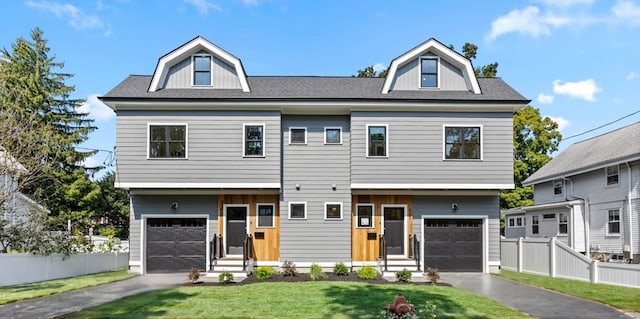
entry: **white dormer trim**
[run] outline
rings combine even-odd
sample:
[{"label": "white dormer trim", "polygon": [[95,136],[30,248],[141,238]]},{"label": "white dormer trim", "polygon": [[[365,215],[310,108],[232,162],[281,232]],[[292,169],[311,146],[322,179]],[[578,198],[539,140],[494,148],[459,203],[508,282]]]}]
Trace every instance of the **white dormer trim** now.
[{"label": "white dormer trim", "polygon": [[165,81],[170,67],[176,63],[197,53],[204,50],[233,66],[238,77],[243,92],[250,92],[250,90],[242,64],[239,59],[200,36],[199,36],[178,48],[160,58],[153,75],[151,83],[149,88],[149,92],[154,92],[160,89],[162,85]]},{"label": "white dormer trim", "polygon": [[[415,59],[418,59],[427,52],[431,52],[462,70],[466,79],[469,81],[472,88],[473,93],[478,94],[482,94],[471,63],[468,59],[434,39],[432,38],[398,57],[392,61],[382,89],[382,94],[388,94],[397,72],[398,68]],[[419,88],[421,83],[417,83]]]}]

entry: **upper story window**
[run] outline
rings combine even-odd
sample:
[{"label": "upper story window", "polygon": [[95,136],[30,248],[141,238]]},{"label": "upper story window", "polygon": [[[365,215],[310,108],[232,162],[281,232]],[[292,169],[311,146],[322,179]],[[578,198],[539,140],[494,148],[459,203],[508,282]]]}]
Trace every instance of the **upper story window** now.
[{"label": "upper story window", "polygon": [[193,84],[197,86],[211,86],[211,56],[207,55],[194,55],[193,58]]},{"label": "upper story window", "polygon": [[615,166],[610,166],[606,168],[606,185],[617,185],[619,181],[619,166],[617,165],[613,165]]},{"label": "upper story window", "polygon": [[264,131],[265,127],[264,124],[244,124],[243,152],[244,156],[253,156],[257,157],[264,156]]},{"label": "upper story window", "polygon": [[557,179],[553,181],[553,191],[554,195],[558,195],[563,194],[563,180],[559,179]]},{"label": "upper story window", "polygon": [[324,143],[327,144],[341,144],[342,142],[342,129],[338,127],[325,127],[325,138]]},{"label": "upper story window", "polygon": [[444,159],[481,159],[481,126],[471,126],[467,127],[463,126],[445,126],[444,141],[445,146],[444,149]]},{"label": "upper story window", "polygon": [[307,140],[307,132],[306,128],[290,128],[289,141],[290,144],[305,144],[307,143],[306,138]]},{"label": "upper story window", "polygon": [[561,234],[567,234],[568,232],[568,217],[567,213],[559,213],[558,224],[558,233]]},{"label": "upper story window", "polygon": [[372,157],[384,157],[388,156],[387,150],[388,144],[387,125],[367,125],[367,156]]},{"label": "upper story window", "polygon": [[613,210],[608,210],[608,217],[607,234],[610,235],[619,235],[620,233],[620,211],[617,209],[611,209]]},{"label": "upper story window", "polygon": [[149,137],[148,158],[186,158],[186,153],[187,147],[186,143],[187,139],[187,124],[149,124]]},{"label": "upper story window", "polygon": [[438,67],[439,61],[437,57],[426,57],[420,59],[421,67],[421,88],[438,88]]}]

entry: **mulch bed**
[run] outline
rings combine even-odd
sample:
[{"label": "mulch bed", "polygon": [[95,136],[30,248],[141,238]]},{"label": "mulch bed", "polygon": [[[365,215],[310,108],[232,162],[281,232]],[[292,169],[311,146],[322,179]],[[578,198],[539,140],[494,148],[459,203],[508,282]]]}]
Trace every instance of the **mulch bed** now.
[{"label": "mulch bed", "polygon": [[[285,276],[281,274],[273,274],[272,277],[266,280],[260,280],[256,278],[255,274],[250,275],[245,279],[239,282],[235,282],[224,284],[222,284],[215,280],[208,278],[205,280],[198,281],[197,283],[191,283],[187,282],[183,285],[191,286],[192,285],[216,286],[223,285],[233,285],[233,286],[250,284],[268,282],[306,282],[313,281],[308,273],[299,273],[295,276]],[[374,279],[369,280],[359,279],[354,271],[345,276],[340,276],[328,271],[327,278],[318,280],[315,281],[334,282],[344,281],[349,282],[360,282],[370,284],[396,284],[419,285],[432,285],[428,282],[406,282],[390,281],[385,279],[380,276]],[[440,282],[435,285],[442,286],[451,286],[450,284]]]}]

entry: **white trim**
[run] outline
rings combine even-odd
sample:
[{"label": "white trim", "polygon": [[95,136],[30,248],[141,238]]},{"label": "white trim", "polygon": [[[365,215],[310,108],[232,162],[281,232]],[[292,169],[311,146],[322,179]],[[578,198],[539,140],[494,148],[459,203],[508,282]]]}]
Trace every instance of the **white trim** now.
[{"label": "white trim", "polygon": [[[191,56],[191,86],[194,87],[198,88],[199,87],[203,87],[207,88],[209,87],[213,87],[213,58],[211,54],[196,53]],[[195,58],[197,57],[208,57],[209,59],[209,73],[210,77],[209,79],[210,83],[207,85],[195,84]]]},{"label": "white trim", "polygon": [[[188,139],[189,141],[188,134],[189,130],[188,127],[188,123],[181,123],[159,122],[160,123],[149,122],[147,125],[147,131],[146,148],[147,146],[146,155],[147,160],[188,160]],[[150,137],[151,139],[150,132],[150,126],[185,126],[185,158],[175,157],[150,157],[150,142],[151,144]]]},{"label": "white trim", "polygon": [[381,204],[381,234],[384,235],[385,231],[385,226],[384,228],[385,217],[384,219],[385,208],[403,208],[404,212],[403,225],[404,232],[403,235],[404,247],[404,251],[403,255],[388,255],[388,257],[398,257],[407,258],[408,256],[409,245],[408,240],[408,204]]},{"label": "white trim", "polygon": [[[462,161],[466,162],[471,161],[483,161],[484,145],[483,141],[484,135],[483,124],[443,124],[442,129],[442,161]],[[475,128],[478,127],[480,130],[480,157],[477,159],[452,158],[446,158],[446,128],[449,127]]]},{"label": "white trim", "polygon": [[[335,220],[343,220],[343,203],[341,202],[324,202],[324,220],[330,221]],[[339,205],[340,213],[340,217],[338,218],[328,218],[327,215],[327,206],[329,205]]]},{"label": "white trim", "polygon": [[129,262],[129,266],[140,266],[142,265],[142,261],[138,260],[130,260]]},{"label": "white trim", "polygon": [[[619,208],[609,208],[611,209],[606,209],[607,213],[607,217],[605,225],[605,236],[610,237],[618,237],[622,236],[623,232],[623,227],[622,219],[623,221],[622,214],[623,210]],[[609,230],[609,222],[610,224],[609,215],[610,211],[614,211],[617,210],[618,212],[618,216],[619,232],[617,233],[610,233]]]},{"label": "white trim", "polygon": [[501,261],[487,261],[487,266],[501,266]]},{"label": "white trim", "polygon": [[[505,226],[508,228],[525,228],[526,226],[525,219],[525,215],[521,215],[517,216],[508,216],[507,218],[507,222]],[[519,227],[517,224],[517,220],[519,219],[521,220],[521,224]],[[512,226],[510,225],[510,221],[512,220],[514,221],[514,225]]]},{"label": "white trim", "polygon": [[201,189],[216,188],[239,189],[280,189],[280,183],[166,183],[144,182],[136,183],[120,182],[116,182],[114,187],[121,188],[157,188],[161,189],[182,188],[180,189],[188,188]]},{"label": "white trim", "polygon": [[[365,157],[368,158],[388,158],[390,154],[389,149],[389,129],[388,124],[366,124],[365,135],[366,133],[365,140]],[[369,139],[370,135],[369,128],[371,127],[384,127],[385,129],[385,155],[381,156],[371,155],[369,155]]]},{"label": "white trim", "polygon": [[[342,127],[324,127],[324,144],[327,145],[341,145],[343,144],[343,140],[342,133],[343,132]],[[337,143],[328,143],[327,140],[327,130],[339,130],[339,137],[340,141]]]},{"label": "white trim", "polygon": [[[307,145],[307,127],[290,127],[289,130],[289,145]],[[304,130],[304,142],[292,142],[292,130]]]},{"label": "white trim", "polygon": [[[356,215],[355,228],[358,229],[371,229],[375,228],[375,204],[371,203],[359,203],[357,204],[356,205],[356,209],[355,213]],[[370,222],[370,226],[366,227],[362,226],[358,226],[359,222],[359,207],[360,207],[363,206],[371,207],[372,214]]]},{"label": "white trim", "polygon": [[[228,250],[227,237],[228,233],[227,232],[227,227],[226,223],[227,217],[227,207],[243,207],[246,209],[245,226],[245,235],[250,234],[250,208],[248,204],[223,204],[222,224],[223,234],[223,246]],[[224,254],[228,257],[233,256],[239,256],[237,255],[229,254],[225,250]]]},{"label": "white trim", "polygon": [[[275,213],[276,215],[275,207],[275,203],[257,203],[256,206],[256,228],[259,229],[271,229],[275,228]],[[259,223],[260,218],[259,213],[259,207],[262,206],[271,206],[272,208],[272,226],[260,226]]]},{"label": "white trim", "polygon": [[[265,123],[243,123],[242,134],[242,148],[241,153],[243,158],[264,158],[266,153],[266,127]],[[249,155],[245,154],[246,148],[246,127],[248,126],[262,126],[262,154],[260,155]]]},{"label": "white trim", "polygon": [[[441,71],[440,64],[441,66],[440,57],[436,55],[423,55],[419,57],[418,69],[419,67],[418,76],[418,87],[421,89],[440,89],[440,77]],[[436,86],[430,87],[432,86],[422,86],[422,61],[424,60],[435,60],[436,62]]]},{"label": "white trim", "polygon": [[444,183],[399,184],[394,183],[351,183],[351,189],[451,189],[455,190],[466,189],[513,189],[515,184],[482,184],[462,183],[458,184]]},{"label": "white trim", "polygon": [[[304,202],[299,201],[297,202],[288,202],[288,219],[291,220],[307,220],[307,210],[308,206],[306,201]],[[304,206],[304,218],[292,218],[291,215],[291,205],[295,205],[293,204],[303,204]]]}]

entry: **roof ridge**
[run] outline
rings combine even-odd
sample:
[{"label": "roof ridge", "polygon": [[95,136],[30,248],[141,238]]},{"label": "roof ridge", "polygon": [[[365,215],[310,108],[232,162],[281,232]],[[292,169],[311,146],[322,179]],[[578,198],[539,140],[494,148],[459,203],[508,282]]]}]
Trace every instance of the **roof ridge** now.
[{"label": "roof ridge", "polygon": [[574,145],[590,141],[616,132],[621,130],[626,129],[632,126],[640,124],[640,121],[633,123],[614,129],[610,131],[606,132],[600,134],[583,140],[574,143],[571,145]]}]

